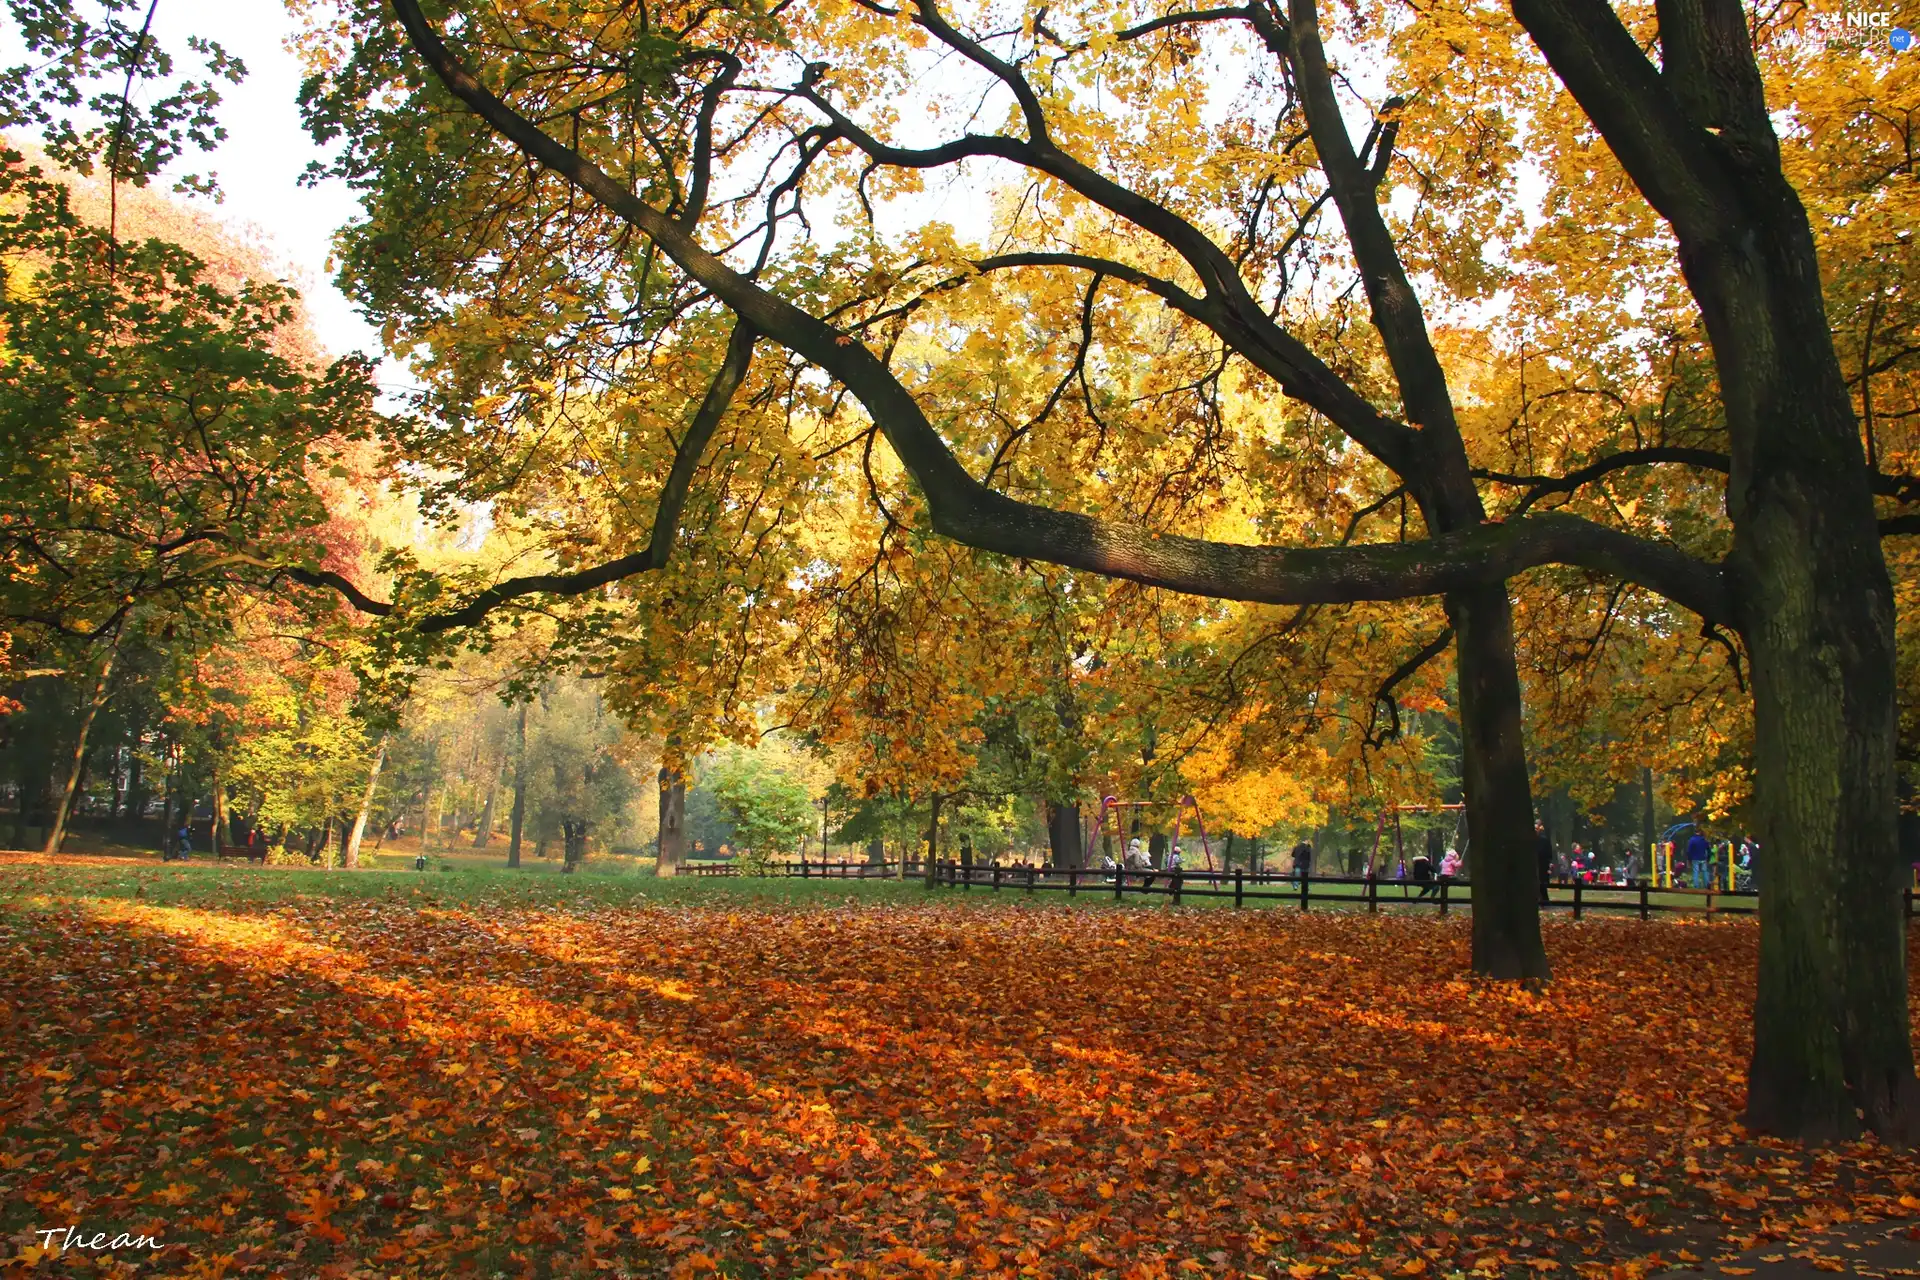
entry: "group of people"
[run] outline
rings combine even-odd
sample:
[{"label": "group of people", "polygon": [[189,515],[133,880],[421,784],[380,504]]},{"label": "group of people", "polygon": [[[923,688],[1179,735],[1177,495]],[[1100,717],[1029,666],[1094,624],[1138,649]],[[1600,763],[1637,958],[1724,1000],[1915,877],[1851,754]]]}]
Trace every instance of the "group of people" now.
[{"label": "group of people", "polygon": [[[1453,883],[1461,878],[1465,870],[1465,857],[1456,849],[1447,845],[1437,862],[1431,852],[1424,848],[1416,851],[1410,860],[1404,857],[1397,858],[1391,880],[1420,885],[1419,898],[1435,894],[1440,883]],[[1291,878],[1297,882],[1313,875],[1316,854],[1312,844],[1303,837],[1291,850]],[[1355,848],[1347,854],[1345,871],[1350,876],[1359,876],[1364,868],[1366,877],[1373,880],[1378,875],[1373,859],[1363,849]]]},{"label": "group of people", "polygon": [[[1662,848],[1675,885],[1720,891],[1756,889],[1760,845],[1750,837],[1712,840],[1696,827],[1684,844],[1668,842]],[[1565,856],[1558,855],[1542,821],[1536,825],[1541,901],[1547,902],[1547,886],[1552,882],[1639,884],[1648,870],[1654,871],[1657,884],[1659,867],[1643,868],[1639,851],[1628,851],[1623,866],[1606,865],[1601,855],[1575,842]]]},{"label": "group of people", "polygon": [[1682,847],[1667,846],[1674,877],[1679,880],[1683,864],[1688,882],[1692,888],[1724,890],[1749,888],[1757,884],[1759,844],[1750,837],[1742,835],[1736,843],[1733,839],[1711,840],[1696,826],[1693,834]]},{"label": "group of people", "polygon": [[1114,874],[1121,872],[1179,872],[1183,866],[1183,855],[1178,843],[1171,843],[1157,866],[1154,856],[1141,839],[1136,837],[1129,841],[1118,861],[1109,853],[1103,853],[1100,867],[1110,882]]}]

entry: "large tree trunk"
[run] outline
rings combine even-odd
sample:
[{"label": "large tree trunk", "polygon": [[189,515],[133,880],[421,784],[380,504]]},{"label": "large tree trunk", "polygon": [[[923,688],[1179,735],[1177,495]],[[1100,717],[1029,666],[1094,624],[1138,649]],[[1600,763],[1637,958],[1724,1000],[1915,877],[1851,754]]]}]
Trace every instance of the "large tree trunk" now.
[{"label": "large tree trunk", "polygon": [[364,791],[362,800],[345,846],[344,863],[347,870],[357,870],[361,846],[387,749],[388,737],[384,733],[377,745],[376,754],[371,766],[367,785]]},{"label": "large tree trunk", "polygon": [[1076,800],[1047,801],[1048,833],[1052,867],[1059,869],[1069,869],[1081,867],[1083,859],[1082,836],[1079,806]]},{"label": "large tree trunk", "polygon": [[507,865],[510,869],[520,867],[525,814],[527,783],[526,758],[527,705],[523,703],[518,710],[514,767],[513,798],[510,816],[510,835]]},{"label": "large tree trunk", "polygon": [[1812,230],[1783,167],[1744,8],[1734,0],[1663,0],[1658,6],[1661,66],[1656,71],[1609,9],[1565,0],[1512,0],[1513,9],[1649,201],[1669,222],[1713,348],[1731,448],[1728,500],[1735,535],[1727,566],[1737,623],[1750,655],[1755,709],[1756,808],[1763,858],[1760,958],[1746,1123],[1782,1136],[1821,1139],[1867,1127],[1894,1141],[1920,1141],[1920,1086],[1915,1080],[1906,986],[1906,937],[1897,913],[1893,603],[1858,424],[1832,342]]},{"label": "large tree trunk", "polygon": [[1657,839],[1653,773],[1650,768],[1642,767],[1642,827],[1641,851],[1644,857],[1641,869],[1642,879],[1651,877],[1654,864],[1654,851]]},{"label": "large tree trunk", "polygon": [[663,877],[675,877],[684,860],[686,851],[685,812],[686,779],[680,771],[663,765],[658,774],[659,800],[656,875]]},{"label": "large tree trunk", "polygon": [[118,650],[117,640],[107,651],[91,685],[78,726],[73,754],[66,780],[59,797],[43,849],[48,854],[58,853],[66,835],[67,826],[85,770],[90,732],[99,711],[106,700],[108,687]]},{"label": "large tree trunk", "polygon": [[130,734],[128,774],[122,816],[137,823],[144,820],[146,808],[150,793],[139,752],[142,732],[141,726],[134,726]]},{"label": "large tree trunk", "polygon": [[[1814,1140],[1848,1136],[1865,1124],[1891,1141],[1920,1142],[1920,1086],[1915,1079],[1907,1003],[1906,943],[1897,837],[1893,612],[1890,584],[1860,473],[1837,485],[1812,466],[1759,461],[1737,513],[1736,551],[1755,702],[1755,804],[1766,871],[1762,884],[1760,968],[1746,1122],[1755,1129]],[[1859,450],[1850,413],[1827,434]]]},{"label": "large tree trunk", "polygon": [[124,743],[117,743],[113,749],[112,780],[112,793],[108,814],[110,818],[117,819],[121,817],[126,785],[126,766],[125,759],[128,754]]},{"label": "large tree trunk", "polygon": [[1503,584],[1449,595],[1445,603],[1455,634],[1465,802],[1471,842],[1473,968],[1476,973],[1505,979],[1544,978],[1550,973],[1538,923],[1539,882],[1534,853],[1533,815],[1523,733],[1521,692],[1514,660],[1511,605]]},{"label": "large tree trunk", "polygon": [[478,820],[473,845],[474,849],[485,849],[490,845],[500,773],[496,767],[490,775],[481,814]]},{"label": "large tree trunk", "polygon": [[227,799],[225,787],[224,771],[216,755],[211,772],[211,809],[210,852],[218,859],[229,834],[228,825]]},{"label": "large tree trunk", "polygon": [[936,792],[932,795],[930,811],[930,821],[926,836],[926,854],[923,869],[923,884],[930,889],[935,886],[937,875],[936,867],[938,860],[940,815],[943,797],[940,793]]}]

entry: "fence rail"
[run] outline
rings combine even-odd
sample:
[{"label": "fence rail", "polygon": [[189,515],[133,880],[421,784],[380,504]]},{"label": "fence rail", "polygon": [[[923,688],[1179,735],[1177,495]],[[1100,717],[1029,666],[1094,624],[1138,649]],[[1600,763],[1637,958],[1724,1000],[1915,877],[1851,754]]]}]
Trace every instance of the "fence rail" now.
[{"label": "fence rail", "polygon": [[[771,863],[759,875],[773,877],[855,879],[901,879],[900,862],[877,863],[845,861],[839,862],[801,861],[794,863]],[[676,874],[682,875],[736,877],[744,874],[737,862],[682,863]],[[924,863],[908,863],[909,876],[924,876]]]},{"label": "fence rail", "polygon": [[[1432,908],[1444,917],[1455,906],[1471,907],[1471,882],[1440,879],[1424,882],[1352,876],[1293,876],[1282,872],[1210,871],[1125,871],[960,865],[947,861],[935,865],[935,884],[964,892],[979,888],[994,892],[1096,894],[1122,900],[1131,897],[1164,897],[1179,905],[1186,898],[1231,899],[1234,907],[1263,902],[1297,904],[1300,911],[1310,911],[1314,903],[1378,912],[1383,908]],[[1645,920],[1658,913],[1753,916],[1759,909],[1759,893],[1752,891],[1555,881],[1549,884],[1543,907],[1569,911],[1575,920],[1594,913],[1633,913]],[[770,865],[760,874],[777,877],[841,879],[925,878],[925,863],[803,862]],[[682,865],[681,874],[735,876],[742,874],[736,863]],[[1911,922],[1920,909],[1914,886],[1903,888],[1903,914]]]}]

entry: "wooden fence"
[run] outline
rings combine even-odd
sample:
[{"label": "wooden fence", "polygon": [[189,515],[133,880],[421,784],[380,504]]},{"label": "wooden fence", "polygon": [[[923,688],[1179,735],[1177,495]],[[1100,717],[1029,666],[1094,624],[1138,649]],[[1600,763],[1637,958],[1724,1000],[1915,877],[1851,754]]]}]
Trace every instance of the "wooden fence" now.
[{"label": "wooden fence", "polygon": [[[1471,883],[1439,879],[1422,882],[1347,876],[1292,876],[1283,872],[1209,871],[1148,872],[961,865],[946,861],[935,866],[937,886],[964,891],[1106,895],[1114,899],[1162,897],[1178,904],[1187,898],[1231,899],[1234,908],[1271,901],[1310,911],[1314,905],[1379,912],[1383,908],[1432,908],[1444,917],[1454,906],[1471,906]],[[1626,912],[1647,919],[1657,913],[1752,915],[1758,911],[1759,894],[1749,890],[1699,889],[1575,882],[1550,883],[1545,908],[1569,911],[1575,920],[1590,912]],[[901,879],[902,863],[802,862],[770,865],[763,874],[779,877],[841,879]],[[736,876],[741,873],[734,863],[682,866],[681,874]],[[1916,889],[1903,889],[1903,911],[1908,922],[1917,917]],[[906,863],[906,878],[925,878],[924,863]]]}]

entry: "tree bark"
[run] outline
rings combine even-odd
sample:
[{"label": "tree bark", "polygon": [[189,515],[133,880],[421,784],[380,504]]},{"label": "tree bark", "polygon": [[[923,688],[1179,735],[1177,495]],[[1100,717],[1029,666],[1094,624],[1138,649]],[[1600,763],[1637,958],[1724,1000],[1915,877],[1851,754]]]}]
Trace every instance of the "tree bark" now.
[{"label": "tree bark", "polygon": [[106,700],[108,686],[117,655],[118,643],[117,638],[106,653],[91,685],[78,727],[73,755],[67,777],[59,797],[43,849],[46,854],[58,853],[64,840],[75,800],[85,769],[90,731],[99,711]]},{"label": "tree bark", "polygon": [[1069,869],[1081,867],[1083,859],[1081,817],[1077,800],[1065,799],[1060,801],[1049,800],[1047,804],[1049,844],[1052,866],[1057,869]]},{"label": "tree bark", "polygon": [[212,765],[211,788],[211,809],[210,852],[218,859],[230,833],[228,827],[227,798],[224,779],[224,771],[217,754]]},{"label": "tree bark", "polygon": [[1727,573],[1732,607],[1749,655],[1755,715],[1756,814],[1764,855],[1758,984],[1746,1122],[1781,1136],[1823,1141],[1868,1127],[1894,1143],[1920,1141],[1920,1085],[1915,1078],[1907,998],[1906,942],[1897,893],[1893,600],[1858,423],[1832,341],[1811,225],[1784,171],[1743,7],[1734,0],[1659,0],[1659,68],[1601,0],[1512,0],[1513,11],[1651,204],[1673,227],[1684,277],[1699,307],[1713,348],[1731,448],[1727,506],[1734,533]]},{"label": "tree bark", "polygon": [[139,750],[142,728],[136,725],[130,735],[128,777],[123,802],[123,816],[137,823],[144,819],[146,807],[150,794]]},{"label": "tree bark", "polygon": [[114,745],[113,754],[113,763],[112,794],[108,813],[111,818],[119,819],[122,815],[126,784],[125,758],[128,753],[124,743]]},{"label": "tree bark", "polygon": [[526,801],[527,779],[526,768],[527,704],[521,703],[517,716],[513,792],[513,799],[510,816],[510,835],[507,865],[510,869],[520,868]]},{"label": "tree bark", "polygon": [[1473,852],[1472,889],[1473,970],[1478,973],[1505,979],[1546,978],[1549,974],[1538,917],[1539,881],[1534,855],[1533,816],[1523,733],[1521,690],[1514,662],[1511,607],[1503,584],[1447,596],[1446,605],[1455,636],[1462,746],[1463,789]]},{"label": "tree bark", "polygon": [[496,768],[490,774],[487,788],[473,843],[474,849],[486,849],[490,843],[495,813],[496,800],[501,771]]},{"label": "tree bark", "polygon": [[387,749],[388,736],[383,734],[377,745],[375,756],[370,769],[368,782],[359,809],[347,840],[343,860],[347,870],[357,870],[360,849]]},{"label": "tree bark", "polygon": [[932,796],[930,810],[930,821],[926,837],[926,854],[923,869],[923,884],[930,889],[935,886],[939,846],[939,828],[941,808],[944,796],[935,791]]},{"label": "tree bark", "polygon": [[1653,775],[1650,767],[1643,767],[1642,777],[1643,802],[1641,851],[1644,858],[1641,871],[1642,877],[1650,877],[1654,866],[1654,851],[1658,835],[1656,828],[1656,818]]},{"label": "tree bark", "polygon": [[656,874],[661,877],[675,877],[684,861],[686,850],[685,813],[686,778],[679,770],[663,765],[658,772],[659,829],[658,833]]},{"label": "tree bark", "polygon": [[1920,1083],[1916,1083],[1910,1034],[1895,783],[1895,704],[1892,589],[1871,523],[1809,467],[1757,468],[1746,519],[1736,528],[1736,551],[1753,604],[1745,616],[1755,702],[1755,805],[1764,857],[1759,974],[1746,1122],[1758,1130],[1816,1141],[1852,1136],[1864,1124],[1892,1142],[1920,1142]]}]

